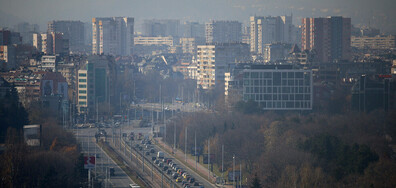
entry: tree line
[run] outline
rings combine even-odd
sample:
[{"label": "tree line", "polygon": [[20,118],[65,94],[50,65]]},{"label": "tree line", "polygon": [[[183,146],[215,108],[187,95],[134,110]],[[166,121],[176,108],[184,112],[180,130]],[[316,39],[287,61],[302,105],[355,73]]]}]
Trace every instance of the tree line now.
[{"label": "tree line", "polygon": [[178,148],[184,149],[186,128],[187,130],[187,148],[194,147],[196,134],[197,145],[204,149],[204,153],[208,153],[208,141],[210,140],[210,153],[215,155],[215,159],[210,161],[221,169],[222,161],[222,148],[224,144],[224,168],[227,172],[232,170],[233,155],[235,155],[236,164],[241,164],[244,178],[248,180],[245,184],[253,185],[255,173],[262,187],[338,187],[342,186],[363,187],[367,186],[382,187],[396,187],[396,168],[395,155],[390,146],[395,143],[391,139],[396,137],[396,112],[386,113],[378,111],[367,114],[349,112],[345,114],[324,114],[312,113],[308,114],[264,112],[259,114],[246,114],[235,111],[230,113],[219,112],[209,113],[201,112],[180,116],[167,124],[165,141],[172,145],[174,141],[174,135],[176,131],[176,144]]},{"label": "tree line", "polygon": [[[4,152],[0,154],[0,173],[2,178],[0,180],[0,187],[86,187],[87,170],[83,169],[83,157],[80,153],[80,149],[73,134],[62,129],[58,124],[58,120],[56,116],[51,116],[49,110],[41,107],[39,102],[33,103],[26,110],[20,103],[17,92],[14,86],[7,83],[6,84],[10,89],[6,91],[4,98],[0,99],[0,127],[1,143],[4,143]],[[29,124],[41,124],[42,128],[42,145],[39,147],[30,147],[26,145],[23,135],[23,126]]]}]

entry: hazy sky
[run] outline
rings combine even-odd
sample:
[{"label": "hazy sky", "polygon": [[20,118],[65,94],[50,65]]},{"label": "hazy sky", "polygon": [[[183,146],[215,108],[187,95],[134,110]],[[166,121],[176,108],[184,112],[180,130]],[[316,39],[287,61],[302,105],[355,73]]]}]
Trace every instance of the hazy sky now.
[{"label": "hazy sky", "polygon": [[134,17],[137,21],[145,19],[158,18],[156,19],[167,18],[205,22],[210,19],[219,20],[237,20],[247,24],[248,17],[254,15],[267,16],[269,15],[276,16],[293,13],[293,24],[299,25],[302,17],[334,16],[339,15],[352,18],[352,23],[357,24],[370,25],[380,28],[382,31],[396,33],[396,0],[284,0],[0,0],[0,26],[12,26],[16,22],[26,21],[39,24],[42,31],[46,30],[46,23],[51,20],[73,20],[90,21],[92,17],[115,16],[127,16]]}]

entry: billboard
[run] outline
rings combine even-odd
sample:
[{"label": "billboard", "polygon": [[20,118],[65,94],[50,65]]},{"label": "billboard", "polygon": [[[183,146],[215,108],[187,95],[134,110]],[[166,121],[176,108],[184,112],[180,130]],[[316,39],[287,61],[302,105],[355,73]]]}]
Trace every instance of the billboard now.
[{"label": "billboard", "polygon": [[24,135],[24,139],[27,145],[30,146],[40,146],[41,144],[41,134],[42,130],[41,129],[41,125],[27,125],[23,126]]},{"label": "billboard", "polygon": [[84,169],[91,169],[95,167],[95,156],[84,156]]}]

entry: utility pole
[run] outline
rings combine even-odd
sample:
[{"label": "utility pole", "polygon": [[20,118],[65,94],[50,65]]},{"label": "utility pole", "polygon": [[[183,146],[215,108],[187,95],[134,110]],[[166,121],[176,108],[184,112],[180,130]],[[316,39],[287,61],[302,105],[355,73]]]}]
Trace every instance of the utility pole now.
[{"label": "utility pole", "polygon": [[222,145],[222,185],[224,185],[224,170],[223,166],[224,156],[224,145]]},{"label": "utility pole", "polygon": [[243,187],[241,186],[242,184],[242,178],[241,167],[241,163],[240,165],[240,174],[239,179],[240,187]]},{"label": "utility pole", "polygon": [[233,184],[235,188],[235,155],[233,155]]},{"label": "utility pole", "polygon": [[173,152],[172,150],[173,154],[176,147],[176,125],[174,125],[174,141]]},{"label": "utility pole", "polygon": [[197,171],[197,155],[196,148],[197,150],[196,143],[196,130],[195,133],[195,149],[194,150],[195,162],[196,166],[195,164],[195,168]]},{"label": "utility pole", "polygon": [[208,140],[208,180],[210,180],[210,137]]},{"label": "utility pole", "polygon": [[185,134],[185,162],[187,162],[187,137],[188,139],[187,135],[187,131],[188,127],[186,125]]}]

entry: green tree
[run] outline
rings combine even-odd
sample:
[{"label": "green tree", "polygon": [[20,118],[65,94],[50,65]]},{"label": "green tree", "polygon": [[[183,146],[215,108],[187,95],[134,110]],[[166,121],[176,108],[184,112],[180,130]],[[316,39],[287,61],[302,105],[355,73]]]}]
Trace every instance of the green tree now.
[{"label": "green tree", "polygon": [[257,175],[257,173],[256,173],[253,180],[251,185],[250,188],[261,188],[262,186],[259,179]]}]

